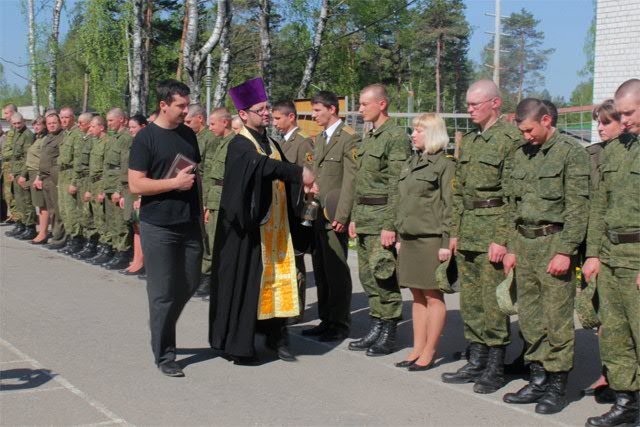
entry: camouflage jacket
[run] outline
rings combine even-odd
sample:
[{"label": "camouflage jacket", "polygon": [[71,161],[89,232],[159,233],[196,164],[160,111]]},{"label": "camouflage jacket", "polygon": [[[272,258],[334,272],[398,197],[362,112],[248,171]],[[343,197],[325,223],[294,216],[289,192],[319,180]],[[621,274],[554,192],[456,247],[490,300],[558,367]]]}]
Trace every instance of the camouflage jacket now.
[{"label": "camouflage jacket", "polygon": [[93,142],[91,147],[90,154],[89,170],[90,190],[94,196],[102,192],[103,190],[103,185],[102,181],[103,177],[104,157],[108,136],[105,135],[101,138],[93,138]]},{"label": "camouflage jacket", "polygon": [[612,244],[606,235],[607,231],[624,232],[640,231],[640,141],[637,135],[624,134],[609,143],[603,151],[600,172],[600,181],[593,194],[590,211],[587,241],[587,256],[600,258],[609,265],[613,267],[621,267],[640,270],[640,243]]},{"label": "camouflage jacket", "polygon": [[563,229],[559,234],[554,252],[569,255],[574,255],[585,236],[588,218],[589,200],[589,184],[590,166],[588,154],[582,146],[572,138],[561,134],[556,130],[550,139],[542,145],[525,144],[519,147],[514,155],[511,186],[514,205],[513,217],[512,238],[516,236],[516,225],[537,226],[553,223],[563,225]]},{"label": "camouflage jacket", "polygon": [[27,151],[34,141],[34,135],[26,126],[19,131],[16,131],[13,140],[13,145],[11,163],[11,172],[16,178],[21,175],[26,166],[26,161]]},{"label": "camouflage jacket", "polygon": [[232,132],[221,140],[213,150],[209,151],[204,163],[203,181],[204,205],[206,209],[219,210],[220,200],[225,170],[225,163],[228,147],[236,133]]},{"label": "camouflage jacket", "polygon": [[[471,131],[463,136],[460,146],[460,154],[455,173],[453,192],[452,226],[450,236],[459,238],[458,249],[481,252],[487,252],[491,242],[505,246],[512,230],[508,186],[508,178],[514,151],[520,144],[520,133],[517,128],[501,118],[483,132]],[[465,203],[495,198],[504,200],[502,206],[475,209],[465,208]]]},{"label": "camouflage jacket", "polygon": [[71,184],[77,187],[89,177],[90,162],[92,146],[95,139],[93,136],[87,133],[83,135],[77,147],[74,151],[74,162],[72,180]]},{"label": "camouflage jacket", "polygon": [[398,186],[398,198],[396,220],[396,230],[401,235],[409,236],[442,235],[442,248],[448,248],[452,205],[452,185],[455,168],[455,162],[442,151],[433,154],[419,153],[414,155],[404,163],[400,175]]},{"label": "camouflage jacket", "polygon": [[15,130],[11,127],[6,134],[7,136],[5,141],[2,145],[2,150],[3,168],[9,168],[11,160],[13,153],[13,141],[15,134]]},{"label": "camouflage jacket", "polygon": [[71,129],[63,131],[64,137],[59,149],[60,150],[60,154],[58,158],[58,164],[60,171],[69,170],[73,168],[74,160],[74,153],[78,146],[81,142],[83,134],[81,130],[77,126],[73,126]]},{"label": "camouflage jacket", "polygon": [[[403,164],[411,156],[411,146],[409,138],[404,129],[394,124],[389,118],[379,128],[370,130],[363,139],[357,152],[357,169],[355,181],[355,195],[352,213],[352,220],[356,225],[357,234],[379,234],[382,230],[395,231],[395,224],[398,195],[398,181]],[[387,197],[386,205],[369,205],[359,203],[359,199],[365,197]]]},{"label": "camouflage jacket", "polygon": [[102,191],[109,193],[122,192],[123,188],[122,177],[122,169],[127,170],[129,163],[122,163],[124,154],[128,156],[132,140],[130,135],[125,132],[115,132],[107,137],[104,149],[102,185]]},{"label": "camouflage jacket", "polygon": [[306,135],[303,131],[298,128],[296,128],[288,140],[284,140],[279,144],[287,160],[291,163],[297,164],[299,166],[305,166],[310,169],[313,169],[313,157],[314,145],[312,139]]},{"label": "camouflage jacket", "polygon": [[206,158],[207,153],[213,153],[215,150],[219,142],[219,138],[217,138],[205,125],[196,135],[199,150],[201,158],[201,163],[204,163]]}]

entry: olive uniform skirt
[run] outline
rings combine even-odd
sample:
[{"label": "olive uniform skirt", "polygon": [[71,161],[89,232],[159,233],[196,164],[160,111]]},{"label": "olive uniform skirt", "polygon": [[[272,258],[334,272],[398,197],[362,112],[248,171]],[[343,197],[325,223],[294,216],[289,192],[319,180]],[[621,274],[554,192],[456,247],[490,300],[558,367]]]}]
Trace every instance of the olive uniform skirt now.
[{"label": "olive uniform skirt", "polygon": [[39,172],[34,170],[28,170],[28,183],[30,190],[31,197],[32,203],[34,207],[42,208],[46,208],[45,200],[44,198],[44,194],[42,190],[37,190],[34,188],[32,186]]},{"label": "olive uniform skirt", "polygon": [[436,283],[435,276],[435,272],[440,263],[438,259],[438,252],[441,246],[442,239],[441,236],[420,237],[406,236],[400,236],[400,250],[398,254],[398,279],[400,287],[430,290],[435,290],[439,289]]}]

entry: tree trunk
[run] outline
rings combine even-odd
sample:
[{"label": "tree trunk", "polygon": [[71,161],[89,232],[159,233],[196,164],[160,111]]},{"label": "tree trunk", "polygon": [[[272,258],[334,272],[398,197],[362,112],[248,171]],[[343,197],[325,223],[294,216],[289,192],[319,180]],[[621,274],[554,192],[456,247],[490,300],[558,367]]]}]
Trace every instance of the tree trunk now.
[{"label": "tree trunk", "polygon": [[328,18],[329,10],[329,0],[323,0],[316,28],[311,50],[309,51],[303,75],[297,94],[297,98],[304,98],[313,77],[314,72],[319,58],[320,50],[322,43],[323,34],[325,29]]},{"label": "tree trunk", "polygon": [[48,108],[55,108],[57,93],[57,71],[58,49],[59,26],[61,10],[63,5],[63,0],[56,0],[53,11],[52,28],[49,45],[50,69],[49,75],[48,98]]},{"label": "tree trunk", "polygon": [[83,92],[82,113],[87,112],[88,108],[89,88],[89,83],[90,79],[89,76],[89,72],[85,69],[84,76]]},{"label": "tree trunk", "polygon": [[229,81],[229,77],[231,58],[231,45],[230,41],[231,25],[231,13],[226,22],[225,27],[221,36],[220,44],[221,50],[221,55],[218,73],[218,78],[214,94],[213,106],[216,108],[224,106],[227,89]]},{"label": "tree trunk", "polygon": [[149,92],[150,58],[149,56],[152,27],[153,9],[153,0],[147,0],[147,4],[145,14],[145,29],[144,34],[145,40],[143,52],[143,80],[141,113],[145,115],[147,114],[147,104],[149,97]]},{"label": "tree trunk", "polygon": [[132,39],[132,65],[131,82],[130,115],[142,113],[142,105],[144,102],[142,90],[144,82],[143,57],[143,12],[144,0],[133,0]]},{"label": "tree trunk", "polygon": [[29,44],[29,53],[31,65],[30,68],[30,79],[31,93],[34,116],[34,118],[40,115],[37,85],[37,77],[35,49],[35,25],[34,0],[28,0],[28,10],[29,32],[28,38]]},{"label": "tree trunk", "polygon": [[[183,29],[181,37],[180,49],[179,53],[177,70],[176,71],[176,80],[181,80],[181,75],[184,64],[183,60],[184,56],[184,52],[189,21],[189,1],[185,1],[185,13],[183,21]],[[197,17],[197,10],[196,12],[196,19]],[[196,32],[197,30],[197,23],[196,25]]]},{"label": "tree trunk", "polygon": [[435,73],[436,95],[436,113],[440,113],[441,108],[440,101],[441,95],[440,90],[441,92],[440,85],[440,72],[441,50],[441,40],[442,34],[438,34],[436,41],[436,56]]},{"label": "tree trunk", "polygon": [[214,28],[209,38],[199,50],[196,50],[197,33],[199,16],[197,4],[199,0],[187,0],[188,8],[188,22],[186,34],[184,38],[184,46],[183,55],[184,69],[187,75],[187,83],[191,92],[191,103],[200,103],[201,81],[203,66],[207,56],[219,42],[228,15],[230,15],[230,5],[229,0],[217,0],[218,9]]},{"label": "tree trunk", "polygon": [[261,59],[260,64],[266,92],[268,98],[271,98],[272,88],[271,47],[270,28],[270,23],[271,5],[270,0],[260,0],[260,37]]},{"label": "tree trunk", "polygon": [[517,103],[521,102],[523,91],[524,73],[525,51],[525,44],[524,35],[522,35],[520,42],[520,48],[519,75],[518,84]]}]

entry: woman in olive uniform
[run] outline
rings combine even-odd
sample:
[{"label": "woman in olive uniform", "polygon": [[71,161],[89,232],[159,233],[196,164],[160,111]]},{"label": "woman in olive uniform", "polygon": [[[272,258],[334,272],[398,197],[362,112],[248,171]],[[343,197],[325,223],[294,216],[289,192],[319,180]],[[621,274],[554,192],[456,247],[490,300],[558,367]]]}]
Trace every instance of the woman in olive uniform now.
[{"label": "woman in olive uniform", "polygon": [[415,119],[413,125],[412,141],[417,152],[404,165],[400,176],[398,210],[396,227],[399,235],[398,262],[398,277],[400,286],[410,288],[413,296],[412,317],[414,340],[413,348],[403,361],[395,365],[399,367],[405,367],[412,371],[427,370],[432,366],[438,341],[445,324],[446,308],[442,292],[438,288],[435,278],[435,271],[440,263],[449,259],[451,253],[448,247],[452,200],[452,182],[455,166],[454,161],[446,156],[444,150],[448,142],[448,138],[444,121],[440,116],[433,114],[423,114]]},{"label": "woman in olive uniform", "polygon": [[34,120],[32,125],[35,135],[35,142],[29,148],[26,155],[26,176],[24,175],[31,189],[30,193],[34,208],[38,208],[39,218],[38,234],[31,242],[34,244],[47,244],[49,217],[45,202],[43,191],[35,188],[33,184],[37,177],[40,159],[40,152],[43,141],[47,134],[46,124],[43,117],[39,117]]}]

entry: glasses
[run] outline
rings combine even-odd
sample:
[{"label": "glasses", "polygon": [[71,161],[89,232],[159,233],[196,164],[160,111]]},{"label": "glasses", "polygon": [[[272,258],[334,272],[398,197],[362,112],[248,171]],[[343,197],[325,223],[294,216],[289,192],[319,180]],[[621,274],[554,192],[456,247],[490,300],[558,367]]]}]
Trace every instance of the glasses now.
[{"label": "glasses", "polygon": [[466,104],[468,108],[476,109],[478,108],[485,103],[493,101],[496,98],[494,97],[484,101],[473,103],[467,102]]},{"label": "glasses", "polygon": [[263,115],[261,114],[269,113],[271,108],[267,105],[257,110],[246,109],[245,111],[254,113],[258,115]]}]

